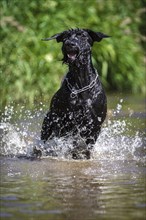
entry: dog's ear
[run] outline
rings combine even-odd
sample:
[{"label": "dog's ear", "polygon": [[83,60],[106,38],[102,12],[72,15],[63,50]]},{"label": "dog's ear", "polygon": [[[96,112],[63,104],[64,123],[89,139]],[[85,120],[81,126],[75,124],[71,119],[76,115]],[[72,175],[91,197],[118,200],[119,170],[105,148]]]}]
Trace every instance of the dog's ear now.
[{"label": "dog's ear", "polygon": [[66,31],[56,34],[49,38],[45,38],[41,40],[46,41],[48,41],[54,39],[56,39],[57,42],[63,42],[64,39],[67,33],[67,31]]},{"label": "dog's ear", "polygon": [[94,43],[94,41],[100,42],[103,38],[106,38],[111,37],[107,35],[100,32],[95,32],[91,30],[87,29],[85,29],[86,33],[87,31],[88,33],[92,39]]}]

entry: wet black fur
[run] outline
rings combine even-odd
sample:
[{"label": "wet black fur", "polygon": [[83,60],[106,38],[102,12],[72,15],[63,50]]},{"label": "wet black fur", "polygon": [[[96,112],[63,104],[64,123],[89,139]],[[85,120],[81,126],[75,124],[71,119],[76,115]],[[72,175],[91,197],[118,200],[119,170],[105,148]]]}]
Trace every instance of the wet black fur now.
[{"label": "wet black fur", "polygon": [[[78,150],[82,149],[81,150],[83,157],[88,159],[90,158],[90,150],[94,145],[97,139],[100,132],[102,123],[105,119],[107,110],[107,105],[106,96],[104,90],[100,81],[99,76],[97,78],[97,72],[93,66],[91,58],[91,48],[96,40],[98,42],[104,38],[109,37],[108,36],[99,32],[95,32],[87,29],[71,29],[55,35],[50,38],[44,39],[42,40],[49,40],[56,39],[57,42],[63,42],[62,51],[64,56],[62,62],[68,64],[69,70],[64,79],[59,90],[55,94],[52,98],[49,111],[44,119],[41,134],[41,138],[45,143],[48,139],[52,139],[54,137],[60,137],[70,135],[75,138],[75,143],[77,138],[76,137],[81,138],[85,143],[82,148],[76,142],[75,149],[71,152],[74,159],[83,158],[78,155]],[[80,91],[83,88],[88,88],[76,95],[72,94],[73,89]],[[91,88],[87,87],[91,84]]]}]

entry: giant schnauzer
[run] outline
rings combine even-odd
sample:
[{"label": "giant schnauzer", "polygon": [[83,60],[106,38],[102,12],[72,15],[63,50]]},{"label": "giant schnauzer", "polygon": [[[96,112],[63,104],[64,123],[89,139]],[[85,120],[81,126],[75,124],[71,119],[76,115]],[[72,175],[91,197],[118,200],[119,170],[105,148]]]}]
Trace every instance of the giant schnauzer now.
[{"label": "giant schnauzer", "polygon": [[[87,29],[70,29],[72,30],[67,30],[61,33],[56,34],[49,38],[41,39],[47,41],[54,39],[58,42],[62,42],[63,44],[62,48],[63,56],[63,63],[68,64],[69,70],[64,79],[59,89],[52,98],[49,111],[44,119],[42,127],[41,135],[41,139],[45,142],[55,137],[62,137],[69,136],[74,138],[74,147],[71,152],[72,158],[76,159],[80,159],[84,158],[89,159],[91,150],[95,143],[100,132],[102,123],[105,119],[107,110],[107,105],[106,96],[98,75],[97,70],[93,66],[91,58],[91,48],[94,42],[100,42],[103,38],[107,38],[108,36],[100,32],[95,32],[91,30]],[[84,144],[78,143],[79,138]]]}]

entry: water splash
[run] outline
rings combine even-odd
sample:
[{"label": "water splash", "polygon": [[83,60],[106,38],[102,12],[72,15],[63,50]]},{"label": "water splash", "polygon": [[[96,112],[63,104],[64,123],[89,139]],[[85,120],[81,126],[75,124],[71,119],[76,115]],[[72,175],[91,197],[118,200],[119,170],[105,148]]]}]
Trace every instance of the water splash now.
[{"label": "water splash", "polygon": [[[32,154],[33,148],[35,146],[42,149],[46,148],[44,155],[46,155],[46,152],[49,151],[55,152],[59,158],[66,158],[70,159],[71,157],[68,153],[70,148],[71,150],[74,142],[71,139],[67,140],[63,138],[58,139],[56,138],[45,145],[40,141],[40,136],[41,124],[44,117],[43,109],[43,105],[41,102],[40,108],[34,112],[27,110],[26,111],[23,105],[19,110],[20,111],[15,111],[13,106],[6,106],[4,112],[2,116],[2,120],[0,124],[0,143],[1,147],[0,152],[1,155],[9,156],[13,156],[26,155],[28,156]],[[113,112],[112,119],[107,119],[107,120],[103,127],[100,135],[95,145],[92,155],[93,159],[106,160],[128,160],[132,159],[139,160],[146,160],[146,149],[144,143],[146,141],[138,131],[133,135],[128,135],[130,129],[132,130],[132,125],[124,119],[117,119],[116,116],[121,112],[122,108],[122,104],[123,100],[121,99],[116,108]]]},{"label": "water splash", "polygon": [[103,160],[109,159],[112,160],[129,160],[134,159],[139,160],[145,157],[146,159],[146,157],[142,154],[145,149],[144,148],[144,141],[143,139],[137,131],[134,136],[130,136],[126,135],[125,136],[126,130],[129,131],[129,128],[127,128],[127,124],[125,120],[108,120],[107,123],[106,127],[102,129],[102,131],[95,145],[93,156],[95,158],[100,158]]},{"label": "water splash", "polygon": [[0,153],[1,155],[10,156],[17,156],[21,154],[26,155],[30,155],[32,152],[33,147],[36,143],[38,139],[38,132],[36,132],[37,127],[39,129],[38,123],[36,119],[40,117],[40,115],[42,112],[42,108],[35,114],[28,110],[23,110],[26,108],[23,106],[17,111],[14,110],[14,107],[9,105],[5,107],[5,111],[2,115],[2,119],[0,125],[0,144],[1,148],[0,149]]}]

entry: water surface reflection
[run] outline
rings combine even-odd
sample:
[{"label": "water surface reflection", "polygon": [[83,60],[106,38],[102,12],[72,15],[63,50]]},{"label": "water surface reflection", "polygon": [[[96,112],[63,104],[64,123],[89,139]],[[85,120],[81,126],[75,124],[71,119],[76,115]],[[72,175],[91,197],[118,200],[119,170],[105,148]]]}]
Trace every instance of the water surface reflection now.
[{"label": "water surface reflection", "polygon": [[10,216],[13,219],[47,219],[54,220],[58,219],[69,220],[75,220],[82,219],[86,220],[93,219],[145,219],[146,213],[146,202],[145,179],[146,169],[141,162],[131,161],[102,161],[98,160],[86,161],[74,161],[60,160],[48,158],[41,161],[28,161],[16,159],[11,159],[1,158],[2,181],[1,196],[1,216],[6,218]]}]

